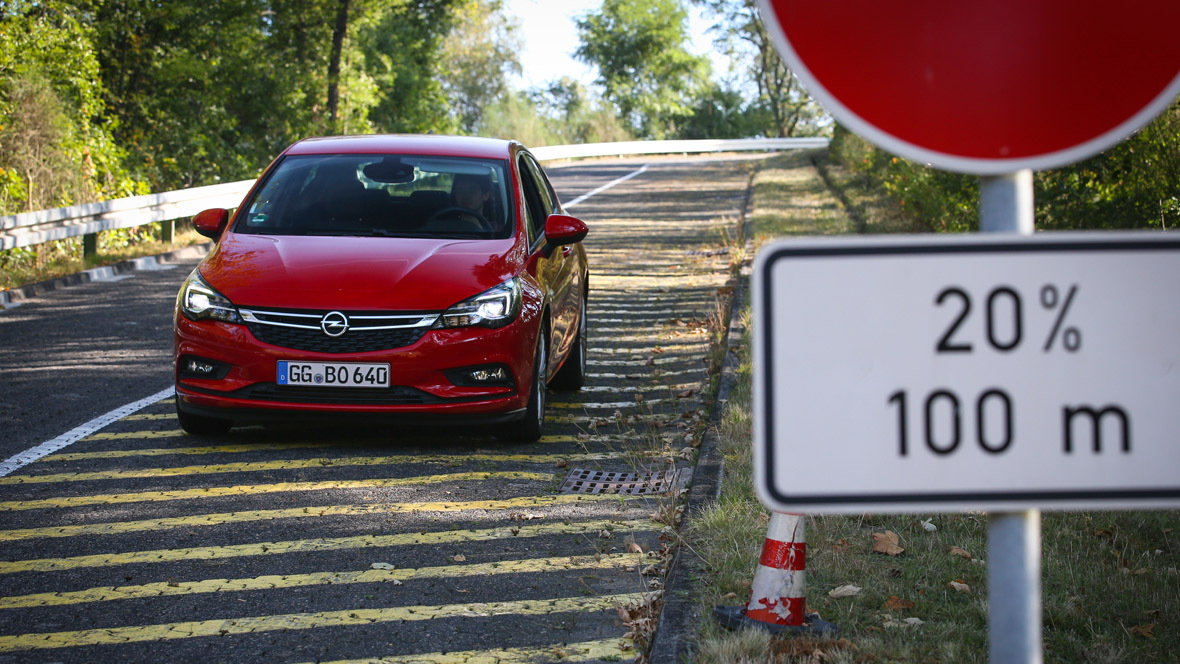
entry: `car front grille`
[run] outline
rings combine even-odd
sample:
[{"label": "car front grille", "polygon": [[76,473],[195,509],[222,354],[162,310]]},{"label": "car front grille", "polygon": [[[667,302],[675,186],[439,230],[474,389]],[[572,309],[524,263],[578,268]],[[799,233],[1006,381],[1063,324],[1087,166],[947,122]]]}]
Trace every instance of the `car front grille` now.
[{"label": "car front grille", "polygon": [[[336,354],[360,353],[401,348],[416,343],[439,317],[437,313],[396,312],[326,312],[322,311],[241,309],[239,311],[252,335],[263,343],[303,351]],[[347,321],[347,329],[337,336],[328,335],[323,328],[341,329],[340,321]],[[334,328],[320,323],[327,317],[338,325]]]}]

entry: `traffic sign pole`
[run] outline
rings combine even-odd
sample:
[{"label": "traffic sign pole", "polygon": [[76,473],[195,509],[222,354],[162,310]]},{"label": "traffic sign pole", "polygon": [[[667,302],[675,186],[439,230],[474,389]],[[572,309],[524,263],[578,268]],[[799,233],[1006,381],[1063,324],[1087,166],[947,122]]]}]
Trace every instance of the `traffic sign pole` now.
[{"label": "traffic sign pole", "polygon": [[[1042,660],[1041,575],[1041,517],[1038,508],[1012,512],[991,512],[988,516],[988,553],[989,659],[993,664],[1008,663],[1040,664]],[[1014,173],[980,177],[980,232],[1032,235],[1034,226],[1033,173],[1027,168]]]},{"label": "traffic sign pole", "polygon": [[988,557],[989,661],[995,664],[1019,663],[1038,664],[1042,661],[1041,578],[1041,525],[1040,510],[1032,509],[1018,512],[988,513]]}]

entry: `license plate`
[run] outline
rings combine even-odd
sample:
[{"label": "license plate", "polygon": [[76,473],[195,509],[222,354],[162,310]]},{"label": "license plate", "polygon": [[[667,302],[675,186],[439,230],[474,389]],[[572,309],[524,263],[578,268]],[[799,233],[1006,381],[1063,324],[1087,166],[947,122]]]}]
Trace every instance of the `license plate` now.
[{"label": "license plate", "polygon": [[389,364],[277,361],[277,384],[289,386],[332,387],[390,387]]}]

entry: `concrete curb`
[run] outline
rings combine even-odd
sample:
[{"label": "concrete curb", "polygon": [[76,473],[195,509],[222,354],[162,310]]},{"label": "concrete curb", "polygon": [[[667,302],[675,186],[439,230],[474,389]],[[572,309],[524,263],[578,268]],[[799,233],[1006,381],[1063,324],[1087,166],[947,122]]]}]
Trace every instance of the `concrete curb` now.
[{"label": "concrete curb", "polygon": [[95,282],[117,280],[122,275],[137,271],[154,271],[171,269],[177,266],[172,263],[195,258],[201,258],[211,250],[213,243],[208,242],[186,247],[162,254],[126,260],[113,265],[99,267],[63,277],[36,283],[0,292],[0,309],[14,308],[21,305],[24,301],[55,290]]},{"label": "concrete curb", "polygon": [[[729,350],[732,340],[740,340],[744,331],[741,318],[749,278],[748,266],[744,266],[736,280],[730,308],[730,319],[723,343],[726,349],[717,393],[710,415],[710,424],[704,435],[679,531],[683,532],[690,521],[719,497],[724,470],[724,460],[718,449],[719,436],[718,429],[725,405],[738,379],[738,354]],[[700,619],[709,612],[702,613],[694,603],[695,571],[699,569],[700,557],[686,545],[681,544],[677,549],[664,589],[664,602],[648,658],[649,663],[693,662],[693,642]],[[748,216],[753,194],[753,177],[743,207],[741,223],[742,237],[749,247]]]}]

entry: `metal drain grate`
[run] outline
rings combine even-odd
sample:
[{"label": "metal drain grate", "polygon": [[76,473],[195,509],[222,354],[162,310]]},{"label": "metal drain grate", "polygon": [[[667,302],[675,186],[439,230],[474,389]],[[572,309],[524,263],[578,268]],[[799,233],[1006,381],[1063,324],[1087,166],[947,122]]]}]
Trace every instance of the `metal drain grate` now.
[{"label": "metal drain grate", "polygon": [[580,469],[575,468],[569,472],[560,489],[561,493],[606,494],[648,495],[664,493],[675,484],[678,471],[653,471],[644,473],[620,472]]}]

